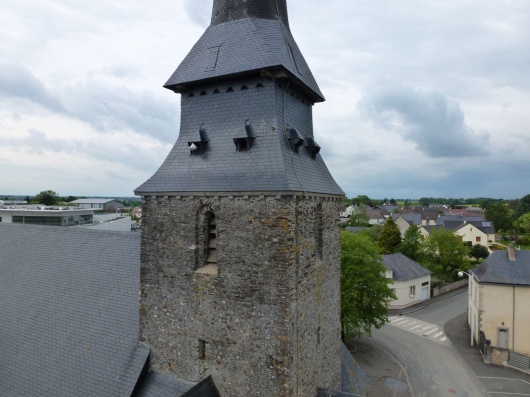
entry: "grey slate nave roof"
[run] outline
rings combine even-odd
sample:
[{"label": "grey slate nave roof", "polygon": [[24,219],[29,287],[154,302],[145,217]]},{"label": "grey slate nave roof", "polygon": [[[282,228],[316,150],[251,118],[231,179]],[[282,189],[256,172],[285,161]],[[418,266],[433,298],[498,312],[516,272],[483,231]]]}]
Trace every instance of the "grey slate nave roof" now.
[{"label": "grey slate nave roof", "polygon": [[0,396],[55,397],[128,397],[136,390],[138,397],[194,396],[191,383],[165,377],[152,372],[145,378],[141,375],[147,368],[149,349],[139,345],[140,233],[99,231],[82,228],[70,228],[0,223]]}]

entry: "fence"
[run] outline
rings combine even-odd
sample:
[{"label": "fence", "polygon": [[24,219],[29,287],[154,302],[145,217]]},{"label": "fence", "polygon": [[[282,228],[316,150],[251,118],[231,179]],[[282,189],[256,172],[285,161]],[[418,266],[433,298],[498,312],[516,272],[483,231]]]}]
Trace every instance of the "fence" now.
[{"label": "fence", "polygon": [[440,295],[463,287],[467,285],[468,285],[468,281],[467,277],[463,279],[456,282],[439,287],[432,288],[431,293],[431,297],[436,297]]}]

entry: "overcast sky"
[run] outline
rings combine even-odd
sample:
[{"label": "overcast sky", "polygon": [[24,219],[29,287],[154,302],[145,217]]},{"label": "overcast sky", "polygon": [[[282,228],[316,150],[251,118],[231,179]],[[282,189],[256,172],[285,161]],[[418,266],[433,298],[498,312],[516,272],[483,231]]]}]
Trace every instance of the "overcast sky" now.
[{"label": "overcast sky", "polygon": [[[518,198],[530,193],[530,1],[516,0],[326,0],[287,0],[291,29],[327,101],[314,106],[315,137],[330,171],[349,197],[365,194],[372,198],[469,197]],[[35,194],[48,188],[62,195],[133,196],[133,190],[150,177],[161,164],[178,137],[180,115],[180,97],[162,86],[210,23],[212,0],[0,0],[0,194]]]}]

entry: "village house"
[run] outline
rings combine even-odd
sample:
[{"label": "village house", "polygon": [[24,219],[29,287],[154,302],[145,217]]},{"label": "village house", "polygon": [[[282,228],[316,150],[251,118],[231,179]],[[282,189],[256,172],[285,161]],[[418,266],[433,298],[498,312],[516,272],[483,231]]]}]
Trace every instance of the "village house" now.
[{"label": "village house", "polygon": [[[469,276],[468,320],[474,340],[482,344],[490,344],[492,349],[491,359],[494,364],[512,363],[516,365],[520,355],[530,356],[530,311],[527,306],[530,301],[530,251],[516,250],[513,246],[509,246],[508,250],[495,251],[480,265],[475,269],[468,272]],[[522,357],[525,361],[529,359]]]}]

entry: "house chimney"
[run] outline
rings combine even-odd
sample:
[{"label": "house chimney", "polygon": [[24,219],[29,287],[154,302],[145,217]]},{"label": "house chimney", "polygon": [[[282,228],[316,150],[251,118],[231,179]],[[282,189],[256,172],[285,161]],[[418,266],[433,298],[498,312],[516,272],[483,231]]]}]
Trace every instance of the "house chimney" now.
[{"label": "house chimney", "polygon": [[508,256],[510,261],[514,261],[516,260],[515,249],[514,245],[512,244],[511,243],[508,247]]}]

